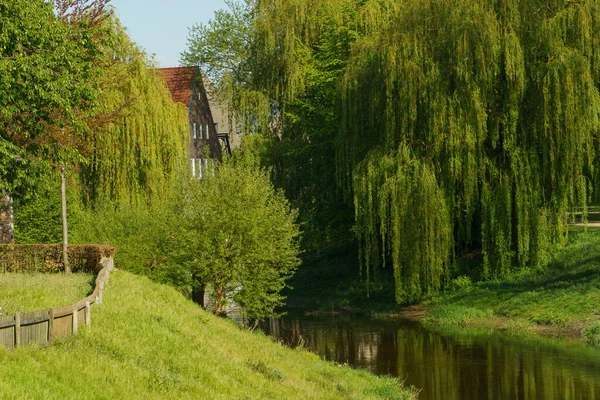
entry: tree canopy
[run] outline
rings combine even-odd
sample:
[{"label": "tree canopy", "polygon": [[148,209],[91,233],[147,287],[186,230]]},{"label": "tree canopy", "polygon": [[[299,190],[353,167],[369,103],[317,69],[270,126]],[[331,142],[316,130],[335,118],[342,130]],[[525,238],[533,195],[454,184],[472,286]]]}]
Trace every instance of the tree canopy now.
[{"label": "tree canopy", "polygon": [[98,105],[99,89],[97,78],[100,72],[98,65],[102,57],[103,35],[97,33],[103,28],[91,25],[91,19],[81,18],[72,24],[56,15],[52,3],[40,1],[10,0],[0,3],[0,171],[0,189],[14,191],[35,177],[34,171],[46,162],[76,157],[82,134],[90,117]]},{"label": "tree canopy", "polygon": [[[568,212],[579,206],[584,209],[597,194],[597,149],[599,126],[600,5],[592,0],[574,2],[529,0],[443,1],[419,0],[386,1],[382,0],[261,0],[244,2],[251,8],[247,67],[253,72],[238,85],[263,95],[283,113],[283,130],[264,150],[277,182],[299,203],[301,215],[333,221],[333,215],[310,214],[309,198],[315,204],[338,204],[343,199],[354,206],[356,235],[366,278],[386,263],[394,268],[397,302],[412,302],[440,289],[449,276],[461,273],[458,260],[466,256],[481,258],[480,267],[469,273],[480,280],[505,275],[513,270],[543,265],[553,250],[564,243]],[[273,122],[272,107],[264,112]],[[320,185],[334,176],[335,184]]]},{"label": "tree canopy", "polygon": [[116,19],[110,19],[105,23],[110,25],[111,45],[104,49],[106,58],[112,60],[105,69],[99,82],[102,89],[101,98],[102,106],[94,124],[86,135],[89,147],[88,157],[81,170],[81,182],[86,202],[93,204],[102,201],[108,201],[117,204],[129,204],[140,201],[149,201],[155,196],[164,196],[177,177],[187,166],[187,151],[189,136],[188,110],[185,106],[174,102],[159,71],[155,69],[150,60],[130,39]]},{"label": "tree canopy", "polygon": [[217,313],[224,313],[228,297],[233,299],[243,308],[243,312],[250,321],[260,320],[273,315],[275,308],[282,305],[284,298],[280,293],[298,265],[298,242],[299,228],[295,222],[296,218],[282,192],[274,189],[267,172],[259,167],[253,158],[244,153],[205,172],[203,180],[192,180],[186,192],[183,211],[185,228],[180,244],[185,255],[185,263],[194,280],[193,285],[205,287],[211,295]]}]

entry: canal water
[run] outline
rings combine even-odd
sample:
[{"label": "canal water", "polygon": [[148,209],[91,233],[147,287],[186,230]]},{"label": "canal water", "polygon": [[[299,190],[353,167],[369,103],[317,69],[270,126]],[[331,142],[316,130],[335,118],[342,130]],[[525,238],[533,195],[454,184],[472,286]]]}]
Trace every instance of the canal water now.
[{"label": "canal water", "polygon": [[514,400],[560,399],[600,399],[600,351],[577,341],[526,337],[498,332],[486,328],[436,327],[428,328],[419,323],[406,320],[379,320],[353,316],[315,317],[300,315],[291,315],[271,320],[262,326],[263,331],[294,347],[301,345],[329,360],[367,370],[379,375],[389,375],[397,377],[407,385],[420,389],[419,400],[483,399]]}]

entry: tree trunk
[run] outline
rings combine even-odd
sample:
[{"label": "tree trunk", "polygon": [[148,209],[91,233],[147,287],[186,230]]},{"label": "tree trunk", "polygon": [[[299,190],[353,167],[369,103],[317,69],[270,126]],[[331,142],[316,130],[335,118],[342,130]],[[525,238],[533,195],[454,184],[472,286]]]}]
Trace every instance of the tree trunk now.
[{"label": "tree trunk", "polygon": [[70,275],[71,269],[68,258],[68,233],[67,214],[66,191],[65,166],[64,168],[64,164],[61,168],[61,192],[62,214],[62,222],[63,244],[63,258],[65,273]]},{"label": "tree trunk", "polygon": [[214,295],[214,307],[213,314],[220,316],[227,316],[227,312],[226,307],[227,301],[226,297],[227,293],[225,285],[220,285],[215,288]]},{"label": "tree trunk", "polygon": [[192,294],[191,292],[192,301],[201,306],[202,308],[206,308],[204,301],[205,291],[205,286],[196,275],[192,275]]}]

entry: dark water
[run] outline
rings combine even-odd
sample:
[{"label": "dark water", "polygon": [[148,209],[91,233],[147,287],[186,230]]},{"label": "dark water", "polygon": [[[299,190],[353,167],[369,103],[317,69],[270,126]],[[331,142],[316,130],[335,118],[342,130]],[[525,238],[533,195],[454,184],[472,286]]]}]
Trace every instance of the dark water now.
[{"label": "dark water", "polygon": [[486,399],[508,400],[513,399],[533,400],[544,399],[600,399],[600,351],[574,341],[539,338],[525,338],[485,329],[461,328],[427,328],[418,323],[404,320],[375,320],[356,317],[311,317],[294,315],[270,321],[262,327],[265,332],[279,338],[285,343],[294,346],[300,343],[327,359],[368,370],[376,374],[397,376],[407,384],[421,389],[419,400]]}]

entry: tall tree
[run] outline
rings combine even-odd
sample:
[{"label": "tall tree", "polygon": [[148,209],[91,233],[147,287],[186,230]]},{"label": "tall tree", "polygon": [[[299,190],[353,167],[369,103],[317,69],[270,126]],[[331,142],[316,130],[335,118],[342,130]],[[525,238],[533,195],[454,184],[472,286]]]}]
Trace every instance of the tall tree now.
[{"label": "tall tree", "polygon": [[77,147],[89,116],[93,114],[98,104],[99,89],[97,79],[99,72],[98,63],[102,56],[102,42],[96,39],[103,37],[96,32],[101,27],[91,27],[89,19],[81,18],[77,24],[72,25],[55,15],[52,3],[40,1],[10,0],[0,3],[0,164],[3,168],[0,188],[14,191],[26,184],[35,175],[33,166],[77,158]]},{"label": "tall tree", "polygon": [[[339,122],[337,85],[349,56],[350,43],[354,40],[355,12],[349,7],[339,10],[341,15],[321,15],[321,23],[327,27],[322,30],[322,35],[310,45],[298,45],[302,48],[292,54],[288,42],[283,43],[273,36],[282,34],[274,24],[270,26],[262,14],[269,11],[266,3],[253,1],[228,2],[229,9],[219,11],[208,25],[199,25],[190,29],[187,51],[182,54],[182,62],[191,65],[201,65],[217,83],[223,100],[232,105],[243,132],[263,134],[264,139],[257,150],[262,154],[264,164],[272,167],[274,181],[277,186],[283,188],[294,206],[300,209],[299,217],[303,227],[303,248],[314,250],[326,245],[347,241],[352,218],[352,209],[342,201],[336,189],[335,178],[334,140]],[[288,57],[294,60],[295,81],[302,81],[302,89],[288,91],[288,80],[273,75],[273,65]],[[269,57],[271,50],[277,57]]]},{"label": "tall tree", "polygon": [[91,128],[87,134],[88,148],[87,159],[81,169],[81,181],[86,202],[91,205],[104,200],[124,204],[141,201],[147,201],[155,196],[165,196],[168,188],[187,165],[187,145],[189,138],[189,125],[187,108],[173,101],[164,81],[145,54],[130,39],[117,20],[111,18],[104,23],[110,26],[111,44],[105,48],[105,57],[111,61],[105,68],[99,82],[103,90],[101,97],[102,105],[96,118],[90,122]]},{"label": "tall tree", "polygon": [[[371,0],[362,11],[365,35],[353,47],[352,60],[344,78],[342,95],[344,110],[338,148],[338,160],[342,186],[353,192],[366,268],[374,268],[388,255],[396,268],[397,301],[413,301],[421,298],[431,268],[480,247],[484,259],[478,277],[503,276],[513,269],[540,265],[548,259],[548,252],[564,240],[566,212],[576,206],[585,207],[595,177],[596,143],[599,128],[598,55],[600,48],[599,7],[596,1],[570,2],[507,1],[405,1],[396,5]],[[406,152],[419,163],[427,165],[432,174],[435,197],[443,195],[436,214],[426,203],[418,207],[389,201],[389,192],[400,194],[406,190],[403,182],[415,173],[398,163],[390,174],[385,163],[375,156]],[[416,285],[404,272],[418,268],[422,283]],[[424,190],[431,180],[425,178],[415,189]],[[412,245],[416,233],[424,236]],[[415,252],[425,255],[415,261]],[[403,221],[407,217],[412,221],[408,226]],[[398,221],[397,214],[407,215]],[[434,243],[447,243],[441,248]],[[447,214],[448,218],[434,222]]]},{"label": "tall tree", "polygon": [[[276,178],[300,204],[322,199],[325,192],[338,202],[337,192],[354,207],[361,262],[368,278],[382,265],[391,264],[394,270],[397,302],[412,302],[438,290],[452,273],[457,259],[472,252],[481,254],[481,265],[474,275],[483,279],[505,275],[515,269],[538,266],[547,261],[553,249],[565,242],[567,212],[577,206],[585,208],[597,181],[596,148],[599,126],[600,6],[593,0],[575,2],[527,0],[462,1],[404,0],[397,2],[381,0],[260,0],[247,3],[252,6],[247,65],[251,72],[246,85],[271,101],[283,115],[283,128],[266,149]],[[333,173],[337,185],[320,185]],[[324,215],[309,213],[311,221]],[[335,153],[329,160],[323,155]]]},{"label": "tall tree", "polygon": [[211,171],[206,171],[202,180],[192,180],[186,192],[184,215],[185,232],[181,237],[187,268],[194,279],[192,283],[196,290],[206,288],[212,295],[216,313],[224,314],[229,297],[241,305],[246,317],[251,321],[257,321],[273,315],[275,308],[282,305],[284,298],[280,293],[298,265],[298,243],[299,229],[295,222],[296,218],[282,192],[273,187],[267,171],[260,168],[255,159],[246,152],[217,166]]}]

